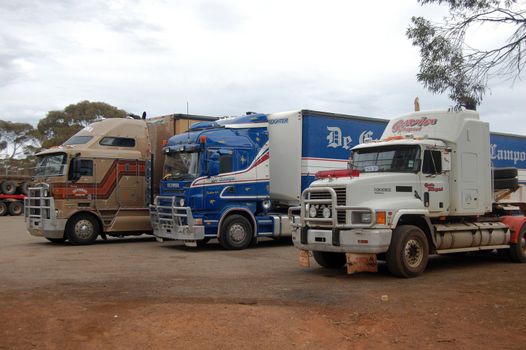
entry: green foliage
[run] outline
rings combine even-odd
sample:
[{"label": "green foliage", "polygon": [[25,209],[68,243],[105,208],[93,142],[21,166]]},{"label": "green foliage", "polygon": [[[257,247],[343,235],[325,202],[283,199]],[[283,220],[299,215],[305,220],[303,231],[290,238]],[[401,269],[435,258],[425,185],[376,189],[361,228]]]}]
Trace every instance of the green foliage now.
[{"label": "green foliage", "polygon": [[13,159],[21,156],[26,153],[31,152],[31,148],[36,146],[38,142],[36,131],[33,126],[27,123],[15,123],[8,121],[0,120],[0,151],[2,154],[2,158],[9,159]]},{"label": "green foliage", "polygon": [[[516,0],[416,0],[422,5],[434,3],[449,5],[450,15],[440,24],[433,23],[422,17],[411,17],[412,24],[408,29],[406,34],[414,46],[419,47],[421,56],[420,69],[417,78],[426,88],[435,93],[449,92],[449,96],[457,105],[473,109],[481,102],[490,78],[499,77],[505,79],[514,79],[520,76],[526,62],[526,20],[524,16],[526,11],[519,9]],[[474,27],[478,28],[487,24],[496,24],[512,28],[511,34],[505,42],[498,43],[496,47],[489,49],[479,49],[468,46],[465,42],[466,35],[469,29]]]},{"label": "green foliage", "polygon": [[82,101],[76,104],[68,105],[63,111],[52,111],[48,112],[47,116],[39,121],[37,128],[41,136],[43,148],[47,148],[61,144],[83,128],[93,122],[102,118],[123,118],[128,115],[125,111],[105,103],[101,102]]}]

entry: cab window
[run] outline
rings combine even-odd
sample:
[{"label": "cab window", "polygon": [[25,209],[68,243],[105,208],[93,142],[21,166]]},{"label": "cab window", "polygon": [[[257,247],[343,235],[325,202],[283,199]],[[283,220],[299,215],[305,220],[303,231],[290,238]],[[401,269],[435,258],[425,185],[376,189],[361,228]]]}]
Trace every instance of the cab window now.
[{"label": "cab window", "polygon": [[441,152],[439,151],[429,150],[425,150],[422,171],[423,174],[438,174],[442,173],[441,156]]},{"label": "cab window", "polygon": [[106,146],[127,147],[135,147],[135,139],[131,138],[117,137],[103,137],[99,142],[100,145]]}]

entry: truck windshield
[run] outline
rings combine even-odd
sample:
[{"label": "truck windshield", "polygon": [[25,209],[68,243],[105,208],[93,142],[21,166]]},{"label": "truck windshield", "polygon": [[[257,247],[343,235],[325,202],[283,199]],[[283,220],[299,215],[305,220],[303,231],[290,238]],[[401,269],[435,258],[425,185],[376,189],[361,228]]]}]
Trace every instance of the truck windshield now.
[{"label": "truck windshield", "polygon": [[51,154],[39,156],[37,162],[35,173],[36,176],[60,176],[64,174],[64,170],[66,158],[66,155],[62,153],[57,154]]},{"label": "truck windshield", "polygon": [[365,173],[370,172],[418,172],[420,152],[420,147],[416,146],[400,146],[375,147],[356,150],[353,154],[353,167]]},{"label": "truck windshield", "polygon": [[198,166],[199,154],[196,152],[189,153],[185,152],[174,152],[166,154],[163,175],[163,179],[189,179],[194,178],[198,176]]}]

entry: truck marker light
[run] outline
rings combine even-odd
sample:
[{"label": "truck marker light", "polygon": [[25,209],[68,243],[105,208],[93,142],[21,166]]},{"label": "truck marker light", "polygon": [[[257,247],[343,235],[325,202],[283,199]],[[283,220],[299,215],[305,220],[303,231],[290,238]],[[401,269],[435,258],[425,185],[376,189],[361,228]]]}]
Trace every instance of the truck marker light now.
[{"label": "truck marker light", "polygon": [[201,144],[205,144],[206,142],[206,137],[205,135],[201,135],[199,139]]},{"label": "truck marker light", "polygon": [[[200,218],[196,218],[195,220],[195,224],[197,225],[201,225],[203,224],[203,220]],[[210,222],[206,223],[209,224],[210,224]]]},{"label": "truck marker light", "polygon": [[376,212],[376,223],[379,224],[385,225],[386,223],[386,212],[384,211],[380,211]]},{"label": "truck marker light", "polygon": [[350,177],[359,177],[360,173],[359,170],[355,169],[341,169],[339,170],[334,170],[320,171],[315,174],[316,179],[329,178]]},{"label": "truck marker light", "polygon": [[358,240],[357,242],[360,244],[368,244],[368,240]]}]

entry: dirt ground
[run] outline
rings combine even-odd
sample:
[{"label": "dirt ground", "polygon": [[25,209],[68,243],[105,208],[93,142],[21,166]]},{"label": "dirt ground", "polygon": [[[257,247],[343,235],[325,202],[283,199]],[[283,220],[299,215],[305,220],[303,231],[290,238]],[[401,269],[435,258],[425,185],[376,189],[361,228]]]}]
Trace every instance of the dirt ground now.
[{"label": "dirt ground", "polygon": [[0,225],[0,349],[143,349],[147,348],[206,349],[252,348],[259,349],[363,349],[390,348],[455,349],[478,348],[524,349],[526,341],[526,297],[526,265],[512,264],[499,255],[470,255],[466,257],[434,257],[424,275],[415,279],[398,279],[390,276],[382,264],[378,274],[367,273],[350,276],[343,271],[329,271],[315,265],[308,270],[298,265],[297,250],[286,241],[265,241],[246,251],[222,251],[214,241],[204,248],[189,250],[176,243],[160,243],[145,237],[99,241],[95,245],[82,247],[50,243],[43,239],[30,236],[25,230],[22,217],[1,217]]}]

